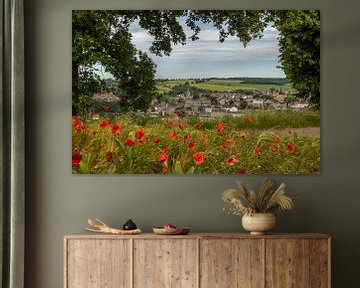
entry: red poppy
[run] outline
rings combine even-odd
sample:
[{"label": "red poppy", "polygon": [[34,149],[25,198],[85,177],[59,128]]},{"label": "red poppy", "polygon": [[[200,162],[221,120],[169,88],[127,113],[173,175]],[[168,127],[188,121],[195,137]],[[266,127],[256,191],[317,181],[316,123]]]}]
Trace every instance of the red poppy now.
[{"label": "red poppy", "polygon": [[110,106],[108,105],[104,105],[103,108],[103,110],[107,112],[108,110],[109,112]]},{"label": "red poppy", "polygon": [[107,155],[107,160],[108,162],[112,162],[113,159],[112,156],[113,155],[111,151],[109,151]]},{"label": "red poppy", "polygon": [[221,149],[225,151],[227,150],[227,148],[224,144],[220,144],[219,147]]},{"label": "red poppy", "polygon": [[263,144],[264,148],[268,148],[269,146],[269,144],[268,143],[264,143],[264,146]]},{"label": "red poppy", "polygon": [[107,129],[111,122],[111,120],[105,120],[100,124],[100,128],[105,129]]},{"label": "red poppy", "polygon": [[173,119],[176,119],[174,120],[179,119],[179,115],[177,113],[173,113]]},{"label": "red poppy", "polygon": [[72,122],[73,126],[80,125],[81,127],[81,121],[78,119],[77,118],[73,118]]},{"label": "red poppy", "polygon": [[275,145],[274,144],[271,148],[273,152],[275,152],[279,151],[280,147]]},{"label": "red poppy", "polygon": [[168,156],[166,155],[168,154],[161,154],[158,159],[160,163],[161,162],[162,163],[166,161]]},{"label": "red poppy", "polygon": [[166,123],[168,127],[171,127],[175,124],[171,121],[167,121],[167,123]]},{"label": "red poppy", "polygon": [[95,136],[99,133],[98,132],[97,130],[93,130],[92,135]]},{"label": "red poppy", "polygon": [[253,124],[254,120],[252,117],[247,117],[246,122],[247,120],[247,123],[251,124],[252,122]]},{"label": "red poppy", "polygon": [[234,155],[233,155],[229,157],[225,162],[227,165],[231,165],[230,166],[239,161]]},{"label": "red poppy", "polygon": [[200,128],[201,130],[201,124],[199,123],[198,122],[195,126],[195,128],[199,130]]},{"label": "red poppy", "polygon": [[129,137],[125,143],[125,145],[132,147],[135,146],[136,143],[134,143],[136,142],[131,139]]},{"label": "red poppy", "polygon": [[179,125],[178,123],[178,128],[180,129],[184,129],[184,125],[180,123]]},{"label": "red poppy", "polygon": [[228,139],[224,142],[227,142],[225,143],[229,145],[233,144],[233,140],[232,139]]},{"label": "red poppy", "polygon": [[77,124],[74,126],[74,130],[78,133],[80,133],[82,130],[82,126],[79,124]]},{"label": "red poppy", "polygon": [[224,128],[225,124],[222,122],[219,123],[218,124],[217,122],[216,127],[218,131],[222,131]]},{"label": "red poppy", "polygon": [[72,121],[72,123],[73,127],[76,132],[81,132],[81,127],[82,129],[81,124],[82,124],[81,121],[76,118],[75,117]]},{"label": "red poppy", "polygon": [[247,170],[244,169],[240,169],[238,170],[239,174],[248,174]]},{"label": "red poppy", "polygon": [[191,151],[193,151],[194,150],[196,146],[196,142],[195,141],[191,141],[188,146],[188,150]]},{"label": "red poppy", "polygon": [[122,127],[120,125],[116,124],[112,125],[112,133],[114,134],[115,133],[119,133],[121,131]]},{"label": "red poppy", "polygon": [[257,146],[255,150],[255,153],[259,155],[260,153],[261,155],[261,147],[259,146]]},{"label": "red poppy", "polygon": [[289,143],[288,146],[287,146],[291,154],[293,154],[295,151],[295,146],[293,144]]},{"label": "red poppy", "polygon": [[161,144],[160,143],[160,139],[156,138],[154,140],[153,138],[153,143],[157,145]]},{"label": "red poppy", "polygon": [[278,143],[280,143],[281,142],[279,137],[275,137],[274,139],[273,137],[273,142]]},{"label": "red poppy", "polygon": [[163,154],[167,154],[168,153],[168,149],[167,148],[163,148],[162,151]]},{"label": "red poppy", "polygon": [[199,152],[194,154],[193,153],[193,157],[195,164],[200,165],[204,162],[205,158],[205,153],[203,152]]},{"label": "red poppy", "polygon": [[172,132],[168,134],[168,138],[171,140],[172,140],[176,139],[177,135],[174,133]]},{"label": "red poppy", "polygon": [[135,133],[135,137],[139,139],[143,138],[145,134],[143,130],[136,130]]},{"label": "red poppy", "polygon": [[189,139],[189,135],[185,135],[184,138],[184,142],[187,142]]},{"label": "red poppy", "polygon": [[139,138],[138,145],[140,146],[144,145],[146,142],[147,141],[143,138],[141,138],[140,140]]},{"label": "red poppy", "polygon": [[72,154],[72,167],[76,169],[79,168],[81,160],[82,160],[82,156],[81,153],[77,152],[73,153]]}]

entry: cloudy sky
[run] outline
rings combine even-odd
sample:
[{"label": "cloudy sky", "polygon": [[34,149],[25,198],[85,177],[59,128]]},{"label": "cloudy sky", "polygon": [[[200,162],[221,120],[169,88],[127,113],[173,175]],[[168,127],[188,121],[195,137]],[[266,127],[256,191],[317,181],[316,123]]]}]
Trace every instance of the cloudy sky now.
[{"label": "cloudy sky", "polygon": [[[157,65],[156,72],[156,78],[185,78],[220,77],[285,77],[281,69],[277,68],[279,51],[278,50],[278,32],[275,28],[269,27],[265,29],[263,38],[252,41],[245,49],[236,37],[228,37],[223,44],[219,42],[218,30],[210,24],[202,24],[199,36],[200,40],[194,41],[188,40],[186,45],[179,45],[173,46],[173,50],[169,56],[158,57],[150,53],[147,53]],[[139,49],[146,52],[154,39],[136,23],[131,25],[132,39],[133,44]],[[185,26],[184,31],[189,37],[191,34],[190,29]]]}]

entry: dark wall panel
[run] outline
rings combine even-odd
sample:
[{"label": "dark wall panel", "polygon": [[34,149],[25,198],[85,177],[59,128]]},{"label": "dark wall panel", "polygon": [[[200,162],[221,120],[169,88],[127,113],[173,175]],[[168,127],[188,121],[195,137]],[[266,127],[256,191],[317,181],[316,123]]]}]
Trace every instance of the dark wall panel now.
[{"label": "dark wall panel", "polygon": [[[313,1],[264,0],[254,1],[223,0],[219,1],[169,1],[81,0],[75,1],[53,0],[25,0],[26,62],[26,153],[26,202],[26,287],[41,288],[63,288],[63,234],[83,231],[88,216],[100,218],[114,226],[120,226],[130,217],[145,231],[150,231],[152,226],[170,222],[180,225],[189,225],[196,232],[241,232],[240,218],[229,215],[222,210],[224,204],[220,198],[221,191],[235,185],[236,176],[75,176],[71,174],[71,14],[71,9],[133,9],[150,8],[247,9],[302,9],[313,8],[321,10],[321,87],[322,91],[321,130],[321,176],[279,176],[273,177],[277,184],[284,180],[289,194],[298,196],[295,209],[279,220],[278,232],[321,232],[333,235],[333,287],[357,287],[360,234],[359,204],[360,200],[359,176],[360,153],[359,114],[360,102],[359,89],[360,45],[358,13],[360,6],[357,1],[337,1],[333,0]],[[243,180],[255,189],[262,176],[241,176]]]}]

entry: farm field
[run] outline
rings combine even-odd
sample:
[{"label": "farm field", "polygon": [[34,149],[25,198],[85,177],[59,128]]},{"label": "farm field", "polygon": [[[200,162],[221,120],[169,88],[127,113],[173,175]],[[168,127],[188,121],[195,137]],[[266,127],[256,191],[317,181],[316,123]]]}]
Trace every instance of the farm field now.
[{"label": "farm field", "polygon": [[157,81],[156,87],[159,92],[167,92],[171,90],[175,86],[180,85],[184,85],[187,81],[191,85],[201,89],[219,92],[225,91],[248,90],[259,90],[276,89],[280,89],[286,91],[295,91],[291,86],[291,84],[283,84],[285,85],[277,84],[267,84],[247,83],[243,83],[245,82],[240,80],[218,79],[211,79],[204,82],[199,82],[197,83],[193,80],[175,80]]},{"label": "farm field", "polygon": [[73,140],[72,159],[72,165],[73,173],[88,174],[316,174],[320,172],[320,138],[314,135],[299,134],[295,131],[300,128],[320,126],[320,111],[305,111],[301,112],[287,111],[262,111],[249,113],[239,117],[228,117],[213,119],[187,118],[180,118],[176,114],[168,118],[153,118],[129,114],[109,120],[106,116],[98,120],[93,120],[73,118],[72,133]]}]

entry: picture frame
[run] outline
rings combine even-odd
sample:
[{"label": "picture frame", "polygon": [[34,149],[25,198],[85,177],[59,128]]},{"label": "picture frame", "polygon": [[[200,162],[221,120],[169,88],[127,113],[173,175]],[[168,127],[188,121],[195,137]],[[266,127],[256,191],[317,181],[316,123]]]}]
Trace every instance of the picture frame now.
[{"label": "picture frame", "polygon": [[306,174],[320,174],[320,10],[72,10],[72,174]]}]

